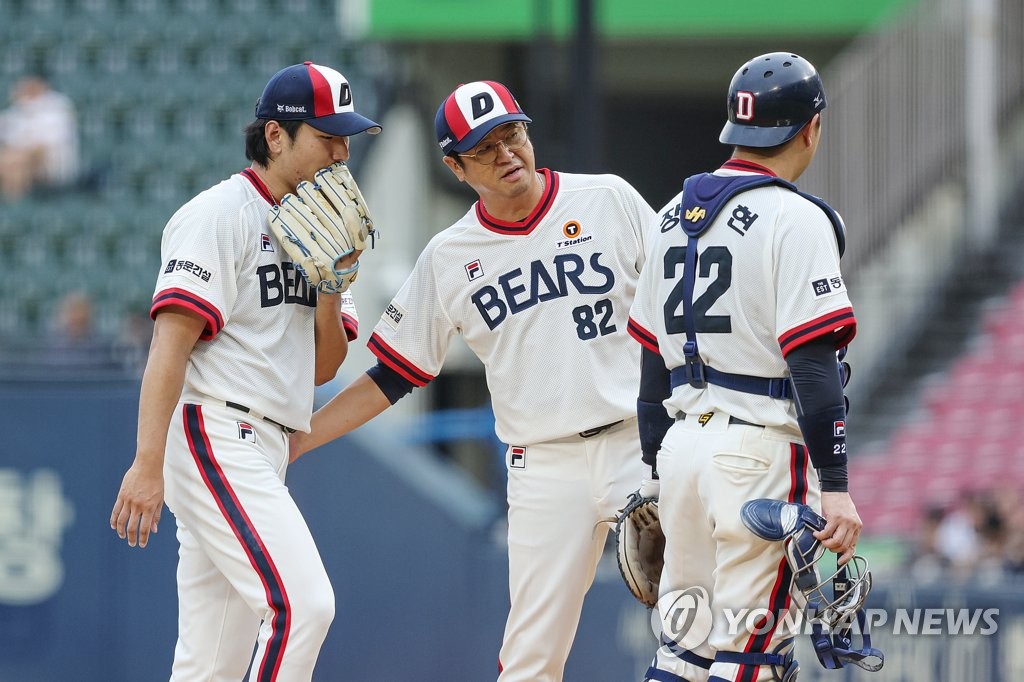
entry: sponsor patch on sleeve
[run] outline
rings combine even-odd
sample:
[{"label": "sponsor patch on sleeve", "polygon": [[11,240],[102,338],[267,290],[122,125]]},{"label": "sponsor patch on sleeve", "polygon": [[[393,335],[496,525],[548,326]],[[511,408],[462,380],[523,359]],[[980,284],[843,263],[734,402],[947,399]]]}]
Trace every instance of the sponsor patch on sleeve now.
[{"label": "sponsor patch on sleeve", "polygon": [[810,282],[813,293],[816,298],[831,296],[846,291],[845,284],[840,273],[836,273],[830,275],[812,278]]},{"label": "sponsor patch on sleeve", "polygon": [[392,300],[384,312],[381,317],[381,321],[395,331],[406,314],[406,310],[401,306]]},{"label": "sponsor patch on sleeve", "polygon": [[187,281],[197,284],[204,289],[208,289],[213,276],[212,270],[197,262],[185,259],[170,259],[165,265],[162,276],[175,275],[183,277]]}]

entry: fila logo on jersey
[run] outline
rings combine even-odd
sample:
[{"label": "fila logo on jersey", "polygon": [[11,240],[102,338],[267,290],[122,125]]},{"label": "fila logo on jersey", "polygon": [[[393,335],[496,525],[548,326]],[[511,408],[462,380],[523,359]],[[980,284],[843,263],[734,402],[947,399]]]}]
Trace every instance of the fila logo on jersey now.
[{"label": "fila logo on jersey", "polygon": [[480,277],[484,274],[479,259],[465,265],[465,269],[469,280],[471,281]]},{"label": "fila logo on jersey", "polygon": [[526,454],[527,448],[524,446],[510,446],[510,467],[524,469],[526,465]]},{"label": "fila logo on jersey", "polygon": [[698,222],[706,217],[706,209],[696,206],[685,211],[685,219],[694,223]]},{"label": "fila logo on jersey", "polygon": [[499,326],[509,314],[515,315],[542,302],[569,296],[572,290],[581,294],[604,294],[611,290],[615,283],[614,271],[600,263],[601,252],[597,252],[590,255],[589,265],[594,274],[604,280],[591,283],[584,282],[584,276],[588,274],[587,264],[581,255],[573,253],[555,255],[553,259],[554,277],[542,261],[537,260],[530,262],[529,273],[525,275],[522,268],[517,268],[497,277],[497,286],[485,285],[471,295],[471,299],[490,330]]},{"label": "fila logo on jersey", "polygon": [[582,227],[578,221],[573,220],[568,222],[563,225],[563,235],[567,238],[563,240],[556,241],[556,248],[560,249],[578,245],[591,241],[594,235],[589,234],[584,236]]},{"label": "fila logo on jersey", "polygon": [[703,427],[709,422],[714,415],[714,412],[708,412],[700,415],[697,420],[699,424]]},{"label": "fila logo on jersey", "polygon": [[845,420],[838,420],[834,422],[834,437],[845,437]]},{"label": "fila logo on jersey", "polygon": [[835,273],[824,277],[812,279],[810,283],[815,297],[822,297],[831,296],[840,293],[845,290],[844,281],[839,273]]},{"label": "fila logo on jersey", "polygon": [[249,423],[241,421],[237,421],[239,439],[255,444],[256,442],[256,436],[254,428]]},{"label": "fila logo on jersey", "polygon": [[261,251],[268,252],[273,252],[274,248],[273,243],[270,236],[266,234],[261,234]]}]

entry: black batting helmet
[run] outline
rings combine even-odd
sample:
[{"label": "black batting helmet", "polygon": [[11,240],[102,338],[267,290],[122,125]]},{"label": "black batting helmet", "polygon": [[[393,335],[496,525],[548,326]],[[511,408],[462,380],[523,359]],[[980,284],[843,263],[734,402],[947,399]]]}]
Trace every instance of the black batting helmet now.
[{"label": "black batting helmet", "polygon": [[728,119],[720,135],[720,142],[731,145],[760,148],[777,146],[791,139],[817,113],[826,107],[824,87],[814,66],[802,57],[788,52],[775,52],[756,57],[745,64],[734,75],[730,84],[727,103]]}]

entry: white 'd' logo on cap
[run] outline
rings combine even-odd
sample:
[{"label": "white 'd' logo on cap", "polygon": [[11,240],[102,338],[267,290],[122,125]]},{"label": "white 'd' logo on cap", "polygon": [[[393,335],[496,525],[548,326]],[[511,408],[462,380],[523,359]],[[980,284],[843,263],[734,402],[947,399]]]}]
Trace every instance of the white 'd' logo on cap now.
[{"label": "white 'd' logo on cap", "polygon": [[483,122],[508,113],[494,89],[488,85],[480,83],[478,89],[470,90],[468,88],[455,93],[456,102],[461,112],[470,123],[472,128],[476,128]]}]

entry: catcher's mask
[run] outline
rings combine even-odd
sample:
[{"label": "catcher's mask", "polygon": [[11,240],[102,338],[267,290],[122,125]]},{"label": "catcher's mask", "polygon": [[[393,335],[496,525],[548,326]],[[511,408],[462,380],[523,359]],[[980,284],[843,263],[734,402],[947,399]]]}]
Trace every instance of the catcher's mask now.
[{"label": "catcher's mask", "polygon": [[[745,502],[740,511],[743,523],[753,533],[764,540],[784,542],[787,560],[794,575],[794,582],[799,591],[798,602],[802,598],[804,611],[812,628],[811,637],[819,660],[826,669],[842,668],[847,662],[872,672],[880,669],[884,663],[884,653],[872,647],[863,606],[871,588],[872,579],[866,558],[856,555],[822,579],[820,575],[828,572],[821,560],[828,551],[814,536],[814,532],[824,529],[827,521],[808,506],[771,499],[759,499]],[[863,647],[855,650],[852,645],[853,628],[861,635]]]}]

